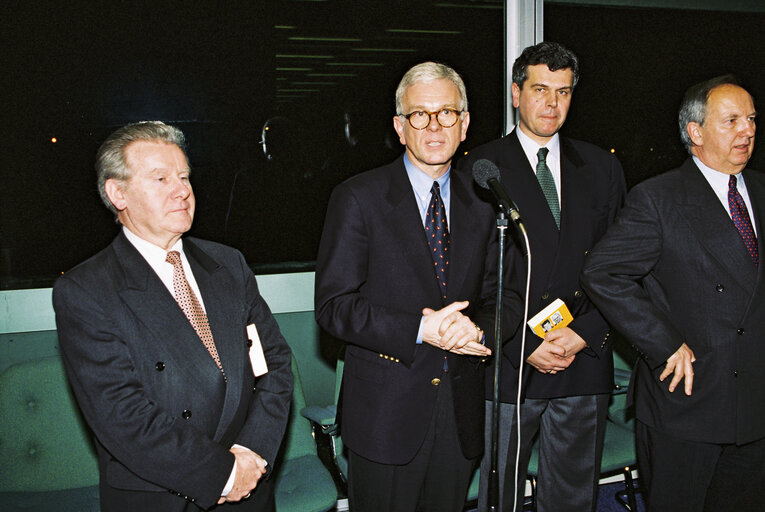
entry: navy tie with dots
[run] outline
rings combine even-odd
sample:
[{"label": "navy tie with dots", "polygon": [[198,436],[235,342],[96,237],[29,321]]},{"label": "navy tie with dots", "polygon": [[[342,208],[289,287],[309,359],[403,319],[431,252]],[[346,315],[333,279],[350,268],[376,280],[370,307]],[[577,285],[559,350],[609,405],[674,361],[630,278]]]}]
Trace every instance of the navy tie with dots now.
[{"label": "navy tie with dots", "polygon": [[757,241],[745,202],[737,189],[737,176],[731,175],[729,181],[728,199],[731,217],[735,225],[742,237],[745,245],[755,266],[758,266],[759,261]]},{"label": "navy tie with dots", "polygon": [[431,191],[431,200],[426,215],[425,229],[428,243],[434,263],[435,275],[439,285],[442,294],[442,298],[446,301],[447,288],[446,282],[448,263],[448,250],[450,241],[450,237],[448,228],[446,210],[440,194],[440,187],[438,183],[434,181]]},{"label": "navy tie with dots", "polygon": [[175,298],[181,308],[200,338],[218,367],[225,376],[209,324],[207,316],[197,298],[186,278],[179,251],[168,251],[166,261],[174,266],[173,275],[173,283]]}]

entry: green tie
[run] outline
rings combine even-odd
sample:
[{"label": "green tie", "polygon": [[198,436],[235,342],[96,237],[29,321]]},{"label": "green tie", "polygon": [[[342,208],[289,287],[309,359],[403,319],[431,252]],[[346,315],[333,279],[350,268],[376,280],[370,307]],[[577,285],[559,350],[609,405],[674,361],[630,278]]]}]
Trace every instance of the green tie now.
[{"label": "green tie", "polygon": [[556,223],[556,225],[560,230],[560,209],[558,197],[554,180],[551,172],[546,163],[546,157],[549,150],[543,147],[537,152],[538,160],[536,168],[536,176],[543,192]]}]

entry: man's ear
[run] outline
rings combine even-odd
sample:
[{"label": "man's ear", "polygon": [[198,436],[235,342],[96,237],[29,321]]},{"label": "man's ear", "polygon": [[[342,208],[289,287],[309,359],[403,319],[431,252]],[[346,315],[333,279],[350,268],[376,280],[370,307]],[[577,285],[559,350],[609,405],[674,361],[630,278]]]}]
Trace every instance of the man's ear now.
[{"label": "man's ear", "polygon": [[511,86],[511,91],[513,103],[514,108],[518,108],[520,104],[520,92],[521,92],[520,88],[517,83],[513,82]]},{"label": "man's ear", "polygon": [[111,178],[106,180],[105,185],[104,185],[106,194],[110,201],[119,212],[125,209],[127,205],[127,200],[125,196],[125,191],[126,183],[113,178]]},{"label": "man's ear", "polygon": [[393,122],[394,128],[399,137],[399,140],[402,145],[406,145],[404,120],[403,122],[401,116],[397,115],[393,117]]},{"label": "man's ear", "polygon": [[703,133],[701,125],[695,122],[689,122],[686,126],[686,130],[694,146],[703,146]]}]

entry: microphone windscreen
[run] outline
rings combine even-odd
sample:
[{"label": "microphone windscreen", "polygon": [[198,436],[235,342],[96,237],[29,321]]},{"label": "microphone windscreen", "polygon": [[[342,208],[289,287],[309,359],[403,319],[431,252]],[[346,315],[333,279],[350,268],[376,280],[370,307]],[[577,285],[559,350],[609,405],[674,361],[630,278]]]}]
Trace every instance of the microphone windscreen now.
[{"label": "microphone windscreen", "polygon": [[489,189],[488,181],[491,179],[495,179],[500,182],[500,173],[498,168],[494,163],[487,159],[479,159],[473,164],[472,173],[473,178],[476,183],[485,189]]}]

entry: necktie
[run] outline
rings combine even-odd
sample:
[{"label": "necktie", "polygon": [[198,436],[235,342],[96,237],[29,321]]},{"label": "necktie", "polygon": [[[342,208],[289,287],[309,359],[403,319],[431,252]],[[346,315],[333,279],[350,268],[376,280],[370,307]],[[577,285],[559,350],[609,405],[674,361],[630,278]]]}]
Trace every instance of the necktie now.
[{"label": "necktie", "polygon": [[555,184],[552,174],[546,162],[546,157],[549,150],[543,147],[539,149],[537,154],[538,158],[538,162],[536,168],[536,176],[555,220],[558,230],[560,227],[560,210],[559,201]]},{"label": "necktie", "polygon": [[428,243],[434,263],[435,275],[442,293],[442,298],[446,300],[446,276],[448,264],[448,250],[450,239],[447,222],[446,211],[440,193],[440,187],[438,183],[434,181],[431,191],[431,200],[426,215],[425,229]]},{"label": "necktie", "polygon": [[210,328],[208,319],[197,298],[189,284],[186,278],[179,251],[168,251],[166,261],[174,266],[173,277],[173,284],[176,300],[193,327],[222,373],[223,370]]},{"label": "necktie", "polygon": [[737,176],[731,175],[729,181],[728,199],[731,217],[735,225],[742,237],[745,245],[755,266],[758,266],[759,261],[757,241],[745,202],[737,189]]}]

